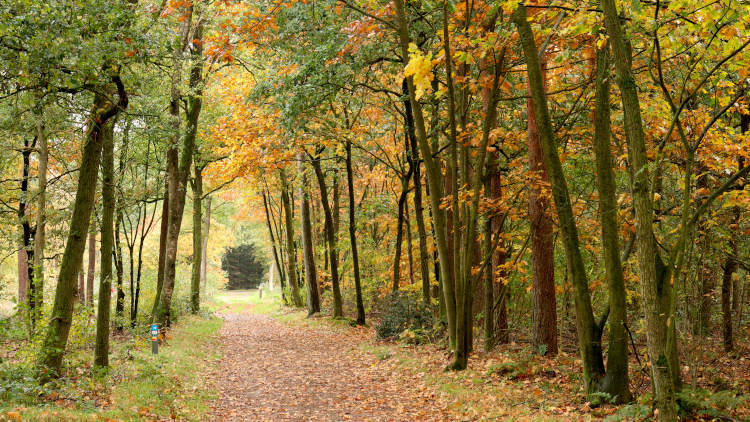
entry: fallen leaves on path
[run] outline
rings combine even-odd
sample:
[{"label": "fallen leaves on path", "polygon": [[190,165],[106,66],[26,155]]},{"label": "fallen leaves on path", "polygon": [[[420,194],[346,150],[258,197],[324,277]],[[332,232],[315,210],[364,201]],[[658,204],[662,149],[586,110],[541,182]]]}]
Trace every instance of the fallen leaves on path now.
[{"label": "fallen leaves on path", "polygon": [[391,376],[373,356],[358,349],[359,341],[346,334],[327,329],[285,325],[268,316],[245,313],[237,314],[225,314],[226,321],[221,330],[223,354],[218,370],[213,377],[220,398],[212,404],[213,420],[242,421],[441,421],[449,420],[443,413],[433,391],[414,385],[404,385],[402,377]]}]

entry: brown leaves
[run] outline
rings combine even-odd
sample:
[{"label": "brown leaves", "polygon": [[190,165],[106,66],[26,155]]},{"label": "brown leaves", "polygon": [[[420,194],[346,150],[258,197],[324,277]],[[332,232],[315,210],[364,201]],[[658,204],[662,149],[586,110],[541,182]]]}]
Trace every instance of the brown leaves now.
[{"label": "brown leaves", "polygon": [[219,373],[213,375],[221,398],[212,404],[215,418],[229,420],[284,421],[415,421],[447,421],[430,391],[426,390],[421,394],[411,388],[412,380],[401,379],[398,374],[384,371],[385,366],[370,355],[359,351],[358,347],[363,338],[357,338],[361,330],[353,329],[342,333],[329,330],[285,326],[269,317],[249,314],[229,314],[222,330],[224,353]]}]

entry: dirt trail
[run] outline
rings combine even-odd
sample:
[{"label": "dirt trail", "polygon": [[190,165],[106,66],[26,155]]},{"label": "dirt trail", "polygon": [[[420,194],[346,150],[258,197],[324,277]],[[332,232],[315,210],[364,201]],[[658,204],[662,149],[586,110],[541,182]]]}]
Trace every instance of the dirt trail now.
[{"label": "dirt trail", "polygon": [[362,340],[329,329],[286,325],[268,316],[242,312],[224,314],[225,322],[221,330],[223,353],[218,372],[213,377],[220,399],[213,403],[213,420],[230,421],[439,421],[449,420],[441,413],[441,407],[433,398],[431,393],[414,388],[415,384],[397,374],[386,372],[374,357],[359,350],[358,343]]}]

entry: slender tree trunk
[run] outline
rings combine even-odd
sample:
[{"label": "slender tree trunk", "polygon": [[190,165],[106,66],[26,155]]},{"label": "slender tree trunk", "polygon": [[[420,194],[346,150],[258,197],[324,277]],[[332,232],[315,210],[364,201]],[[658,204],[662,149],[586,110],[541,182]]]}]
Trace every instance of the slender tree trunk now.
[{"label": "slender tree trunk", "polygon": [[[554,224],[551,214],[548,191],[545,186],[550,182],[544,165],[533,101],[530,97],[527,101],[528,123],[528,151],[529,167],[534,179],[529,188],[529,219],[531,238],[532,272],[534,305],[533,318],[534,323],[533,340],[535,352],[544,347],[548,355],[556,355],[558,350],[554,270]],[[545,64],[542,60],[541,67],[541,74],[543,86],[545,85]]]},{"label": "slender tree trunk", "polygon": [[[49,156],[47,138],[43,121],[43,110],[38,111],[37,134],[39,151],[38,166],[37,208],[36,225],[34,237],[33,270],[34,274],[33,278],[34,282],[32,294],[35,296],[34,301],[37,312],[42,309],[44,298],[44,252],[46,241],[46,201],[48,154]],[[32,315],[32,321],[36,321],[39,315]]]},{"label": "slender tree trunk", "polygon": [[200,308],[200,289],[202,258],[203,254],[201,249],[203,241],[202,230],[202,199],[203,193],[202,170],[202,166],[196,164],[194,167],[193,196],[193,258],[191,280],[191,293],[190,297],[191,303],[191,312],[196,315]]},{"label": "slender tree trunk", "polygon": [[[412,77],[407,77],[407,83],[409,100],[414,118],[416,136],[425,167],[430,194],[430,200],[433,219],[433,227],[435,234],[440,265],[440,280],[442,284],[446,305],[446,313],[448,321],[448,332],[455,333],[455,285],[449,271],[449,266],[450,255],[447,240],[445,212],[440,208],[443,197],[441,169],[437,160],[433,155],[432,148],[428,142],[423,113],[421,105],[416,97],[416,91]],[[407,17],[403,0],[394,0],[395,13],[397,18],[400,53],[403,61],[407,65],[409,54],[409,45],[411,41]],[[455,337],[452,333],[451,344],[455,344]]]},{"label": "slender tree trunk", "polygon": [[26,303],[27,295],[28,264],[26,249],[21,246],[17,252],[17,260],[18,282],[18,299],[17,303],[20,305]]},{"label": "slender tree trunk", "polygon": [[412,234],[411,229],[410,216],[408,206],[408,200],[404,202],[404,219],[406,236],[407,252],[408,263],[410,284],[415,284],[414,266],[413,253]]},{"label": "slender tree trunk", "polygon": [[[192,162],[199,118],[202,106],[203,74],[203,67],[204,61],[202,36],[204,20],[199,18],[191,41],[186,39],[191,25],[193,12],[192,5],[188,16],[183,23],[182,34],[183,50],[189,42],[191,46],[192,64],[190,71],[189,87],[191,92],[188,96],[185,133],[179,159],[177,161],[177,138],[174,139],[170,150],[173,150],[168,163],[172,171],[169,178],[170,184],[169,188],[170,200],[164,272],[164,278],[162,290],[154,320],[163,327],[171,325],[171,307],[174,290],[176,271],[177,249],[185,202],[187,181]],[[173,117],[176,133],[180,131],[179,116],[179,107],[180,95],[178,85],[181,78],[181,50],[175,56],[175,67],[173,76],[172,99],[170,106],[171,113]]]},{"label": "slender tree trunk", "polygon": [[296,253],[294,241],[294,231],[290,201],[289,196],[289,187],[285,171],[281,168],[280,175],[282,190],[282,202],[285,224],[284,223],[287,254],[287,278],[292,298],[292,304],[296,307],[302,306],[302,304],[298,289],[299,284],[297,278],[297,274]]},{"label": "slender tree trunk", "polygon": [[[86,304],[93,309],[93,302],[94,282],[96,266],[96,227],[94,226],[89,234],[88,243],[88,266],[86,282]],[[96,222],[96,218],[94,218],[94,224]],[[97,207],[95,203],[93,207]]]},{"label": "slender tree trunk", "polygon": [[112,119],[105,126],[101,134],[103,146],[102,157],[102,209],[101,232],[101,250],[100,279],[98,303],[96,333],[95,356],[95,365],[101,367],[108,366],[110,323],[111,295],[112,267],[112,255],[114,239],[114,229],[113,231],[115,204],[114,161],[114,139],[113,135],[114,123]]},{"label": "slender tree trunk", "polygon": [[[599,383],[599,390],[608,393],[617,403],[624,403],[632,400],[629,389],[627,339],[626,327],[627,321],[626,296],[623,271],[620,255],[619,228],[617,214],[616,185],[611,148],[610,132],[609,69],[609,45],[597,49],[596,64],[596,83],[594,147],[599,198],[599,212],[605,269],[609,293],[609,343],[606,373]],[[599,335],[604,326],[598,326]]]},{"label": "slender tree trunk", "polygon": [[424,219],[422,195],[421,164],[417,144],[414,125],[414,119],[410,103],[408,97],[408,84],[406,79],[402,79],[402,91],[404,95],[404,101],[405,119],[407,130],[409,145],[409,152],[413,170],[414,198],[415,219],[417,224],[417,229],[419,244],[420,269],[422,281],[422,292],[425,303],[430,304],[430,276],[429,267],[430,259],[427,250],[427,236]]},{"label": "slender tree trunk", "polygon": [[365,313],[362,296],[359,262],[359,258],[356,235],[356,225],[353,175],[351,151],[352,147],[351,141],[346,140],[346,163],[349,211],[349,232],[352,255],[355,289],[357,313],[357,324],[361,325],[365,325]]},{"label": "slender tree trunk", "polygon": [[118,208],[118,215],[116,219],[114,233],[115,251],[114,249],[117,281],[116,293],[115,316],[115,331],[119,333],[123,331],[124,318],[124,305],[125,295],[123,287],[124,266],[121,243],[120,240],[120,233],[122,217],[122,211]]},{"label": "slender tree trunk", "polygon": [[[205,210],[205,214],[202,233],[203,235],[201,249],[201,260],[200,277],[204,294],[206,294],[207,272],[207,251],[210,229],[212,197],[209,195],[206,199]],[[276,253],[274,244],[274,254]]]},{"label": "slender tree trunk", "polygon": [[135,286],[136,279],[135,270],[135,257],[134,252],[135,244],[135,240],[133,238],[133,243],[128,243],[129,269],[130,293],[130,322],[131,328],[135,328],[137,324],[137,290]]},{"label": "slender tree trunk", "polygon": [[604,371],[601,347],[597,340],[596,325],[594,319],[587,276],[584,262],[580,250],[577,229],[566,181],[558,154],[545,94],[543,78],[536,45],[530,24],[527,19],[526,8],[520,4],[513,15],[513,19],[518,31],[526,60],[530,94],[532,98],[544,163],[547,169],[566,256],[567,266],[570,271],[575,294],[576,324],[583,369],[584,390],[588,393],[594,392],[598,381]]},{"label": "slender tree trunk", "polygon": [[23,276],[19,275],[19,284],[23,283],[25,286],[25,298],[28,302],[29,321],[31,322],[31,327],[32,333],[35,326],[35,316],[38,311],[36,303],[36,298],[33,293],[36,289],[35,283],[33,278],[34,274],[33,268],[34,254],[32,243],[33,231],[27,213],[26,213],[29,197],[30,159],[32,151],[36,144],[37,138],[36,136],[33,141],[24,140],[24,148],[22,152],[22,175],[20,185],[20,194],[19,205],[17,214],[21,228],[21,246],[24,251],[24,255],[25,259],[22,258],[22,264],[19,268],[19,271],[23,270]]},{"label": "slender tree trunk", "polygon": [[334,302],[334,317],[343,317],[343,307],[339,281],[336,239],[336,235],[333,218],[333,214],[328,199],[328,191],[324,175],[321,168],[319,156],[313,157],[312,164],[318,181],[321,197],[321,201],[325,216],[326,235],[328,247]]},{"label": "slender tree trunk", "polygon": [[119,100],[117,104],[108,104],[107,98],[103,94],[96,93],[86,133],[80,165],[78,182],[69,232],[61,262],[54,304],[45,339],[40,352],[40,359],[38,365],[38,372],[41,384],[60,375],[64,353],[72,321],[76,273],[81,270],[85,239],[94,205],[96,183],[102,151],[102,129],[104,124],[121,110],[127,107],[128,100],[121,81],[118,76],[113,76],[113,80],[117,86]]},{"label": "slender tree trunk", "polygon": [[297,157],[298,161],[298,172],[301,177],[301,181],[299,189],[301,208],[301,225],[304,268],[307,299],[308,317],[316,313],[320,313],[320,302],[317,278],[317,271],[314,259],[314,252],[312,238],[312,229],[310,217],[309,195],[308,197],[309,188],[306,173],[303,167],[303,154],[299,153]]},{"label": "slender tree trunk", "polygon": [[[157,281],[155,299],[152,309],[152,315],[156,314],[159,301],[163,287],[165,259],[166,257],[166,249],[169,208],[169,176],[167,171],[165,175],[166,182],[165,180],[164,198],[162,204],[160,227],[159,248],[157,275]],[[131,260],[131,313],[132,311],[132,287],[133,281],[132,258],[132,249],[130,254]],[[131,317],[131,322],[133,321]]]},{"label": "slender tree trunk", "polygon": [[733,257],[729,257],[723,266],[722,282],[721,289],[722,323],[722,337],[724,350],[728,352],[733,349],[733,331],[732,316],[731,301],[733,280],[733,276],[737,267],[736,261]]},{"label": "slender tree trunk", "polygon": [[661,300],[662,296],[669,298],[672,289],[660,274],[659,267],[662,267],[654,236],[653,227],[654,216],[644,132],[636,83],[631,68],[631,59],[614,0],[601,0],[600,4],[603,11],[605,24],[613,52],[618,85],[620,89],[629,162],[633,173],[632,192],[635,215],[636,237],[641,288],[642,292],[647,340],[656,406],[659,411],[659,421],[677,421],[676,402],[676,381],[672,375],[680,368],[669,369],[675,364],[668,357],[668,320],[674,328],[674,320],[670,310],[664,311]]},{"label": "slender tree trunk", "polygon": [[76,300],[81,303],[85,303],[85,277],[82,265],[81,263],[81,268],[78,269],[78,286],[75,293],[77,295]]},{"label": "slender tree trunk", "polygon": [[269,233],[269,237],[272,245],[272,251],[275,264],[277,269],[279,273],[280,283],[283,293],[284,283],[284,274],[282,271],[283,265],[279,257],[280,253],[281,245],[277,248],[276,238],[274,234],[274,230],[272,228],[271,222],[273,218],[270,212],[267,195],[266,191],[264,189],[263,194],[263,199],[267,228]]},{"label": "slender tree trunk", "polygon": [[408,185],[408,176],[401,176],[401,193],[398,198],[397,227],[397,234],[396,238],[392,278],[392,291],[394,292],[399,291],[401,258],[402,251],[403,237],[404,213],[404,207],[407,199]]},{"label": "slender tree trunk", "polygon": [[[503,237],[504,227],[504,216],[493,215],[489,219],[489,233],[497,237],[497,247],[493,250],[488,249],[486,254],[491,254],[491,269],[488,273],[492,284],[487,286],[493,292],[485,303],[490,314],[486,317],[495,321],[489,323],[495,325],[489,331],[486,327],[485,334],[486,338],[491,333],[497,343],[504,344],[509,342],[507,315],[507,300],[508,296],[506,263],[507,257],[506,245]],[[493,152],[488,163],[489,195],[492,200],[499,202],[502,197],[501,174],[498,168],[498,152]],[[489,248],[491,240],[489,235],[487,240]],[[493,297],[496,290],[497,298]],[[499,290],[495,285],[499,284]]]}]

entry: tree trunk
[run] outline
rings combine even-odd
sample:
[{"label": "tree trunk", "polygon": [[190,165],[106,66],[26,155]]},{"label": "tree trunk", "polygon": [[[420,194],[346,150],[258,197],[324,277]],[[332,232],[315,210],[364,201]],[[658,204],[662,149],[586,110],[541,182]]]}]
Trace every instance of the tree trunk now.
[{"label": "tree trunk", "polygon": [[[37,209],[36,226],[34,236],[33,271],[34,273],[33,280],[34,280],[32,293],[34,297],[33,303],[39,312],[42,308],[44,300],[44,252],[46,240],[46,200],[48,157],[48,144],[43,121],[43,112],[39,111],[38,115],[37,130],[37,135],[39,150],[37,200]],[[32,315],[32,321],[36,321],[38,314]]]},{"label": "tree trunk", "polygon": [[109,104],[105,95],[96,93],[86,133],[80,165],[78,182],[68,237],[66,242],[59,273],[55,299],[45,339],[40,352],[40,359],[38,365],[38,372],[41,384],[60,375],[64,353],[72,321],[76,273],[81,270],[85,243],[94,204],[96,184],[102,149],[102,129],[104,124],[127,106],[128,100],[121,81],[117,75],[113,79],[117,87],[119,100],[117,104]]},{"label": "tree trunk", "polygon": [[196,164],[194,167],[193,196],[193,256],[191,280],[191,293],[190,297],[191,307],[191,312],[196,315],[200,308],[200,289],[202,258],[203,257],[202,248],[203,239],[202,232],[202,199],[203,193],[202,170],[202,166]]},{"label": "tree trunk", "polygon": [[601,347],[597,341],[596,324],[594,320],[586,269],[580,250],[577,229],[566,181],[558,154],[545,94],[543,78],[536,45],[524,6],[520,5],[513,14],[513,20],[518,30],[527,65],[529,92],[532,98],[544,163],[547,169],[566,256],[567,266],[570,271],[575,294],[576,323],[579,347],[583,366],[584,389],[587,394],[594,392],[598,381],[604,371]]},{"label": "tree trunk", "polygon": [[275,264],[277,269],[279,273],[280,283],[283,293],[284,284],[283,280],[284,278],[284,274],[282,271],[283,265],[279,258],[281,246],[280,244],[278,249],[277,247],[276,240],[272,227],[271,222],[273,217],[270,212],[267,195],[266,191],[264,189],[263,194],[263,199],[267,228],[269,233],[269,237],[272,245],[272,251]]},{"label": "tree trunk", "polygon": [[[534,305],[533,312],[534,329],[533,334],[534,351],[539,352],[541,348],[546,349],[546,354],[556,355],[558,351],[554,269],[554,224],[551,214],[548,191],[545,186],[550,182],[543,160],[533,101],[530,97],[527,101],[528,121],[528,155],[530,172],[533,174],[529,189],[529,219],[531,242],[533,292]],[[545,64],[542,60],[541,67],[541,76],[544,89],[545,81]]]},{"label": "tree trunk", "polygon": [[[94,218],[92,230],[89,234],[88,243],[88,266],[86,282],[86,305],[93,308],[93,302],[94,282],[96,266],[96,226],[95,228],[96,218]],[[96,207],[96,202],[93,206]]]},{"label": "tree trunk", "polygon": [[28,268],[28,261],[27,257],[26,248],[20,247],[17,252],[17,260],[18,282],[18,299],[17,303],[20,305],[25,303],[27,298],[27,290]]},{"label": "tree trunk", "polygon": [[312,229],[310,215],[309,194],[308,196],[309,188],[306,173],[303,164],[303,154],[299,153],[297,157],[298,161],[298,172],[301,177],[301,182],[299,188],[301,207],[301,225],[304,268],[307,299],[308,317],[316,313],[320,313],[320,301],[317,278],[317,271],[314,259],[314,252],[312,238]]},{"label": "tree trunk", "polygon": [[188,43],[191,45],[192,61],[190,72],[189,87],[191,92],[188,96],[185,133],[178,163],[177,145],[179,136],[175,136],[170,147],[171,154],[168,160],[168,169],[172,169],[168,177],[170,201],[165,253],[164,279],[160,298],[154,320],[164,327],[171,326],[171,308],[176,272],[177,249],[185,202],[187,180],[189,175],[193,156],[199,116],[202,108],[203,72],[203,66],[204,62],[202,36],[204,19],[198,20],[192,40],[188,41],[186,36],[191,25],[193,11],[191,6],[188,17],[183,21],[182,36],[183,46],[175,55],[175,65],[173,76],[170,112],[174,121],[175,134],[179,133],[180,128],[179,119],[179,102],[181,98],[178,85],[181,78],[181,53]]},{"label": "tree trunk", "polygon": [[78,284],[77,288],[75,292],[76,297],[76,301],[81,303],[85,303],[85,276],[81,262],[81,266],[78,270]]},{"label": "tree trunk", "polygon": [[[505,266],[508,254],[503,236],[504,228],[504,216],[494,215],[488,219],[490,223],[489,233],[497,237],[497,247],[493,250],[487,249],[487,254],[491,254],[491,266],[488,272],[490,279],[487,286],[492,292],[484,305],[490,307],[485,311],[491,313],[486,317],[496,321],[489,323],[495,326],[485,329],[485,337],[491,334],[496,342],[500,344],[508,344],[509,338],[507,316],[508,281]],[[501,174],[498,168],[498,152],[493,152],[488,163],[489,195],[491,200],[500,201],[502,197]],[[488,236],[487,242],[491,241],[492,237]],[[497,291],[497,297],[495,297],[494,291]],[[499,283],[499,288],[494,286]]]},{"label": "tree trunk", "polygon": [[[413,113],[417,140],[425,166],[430,194],[430,200],[433,219],[433,225],[440,264],[440,280],[442,284],[446,305],[446,313],[449,327],[448,332],[455,333],[455,286],[454,281],[449,272],[449,266],[450,254],[447,243],[446,222],[445,212],[439,207],[443,199],[442,178],[441,169],[436,159],[433,155],[433,149],[428,142],[423,113],[421,105],[416,97],[416,90],[411,75],[407,80],[409,102]],[[394,0],[395,13],[397,18],[400,53],[405,66],[408,62],[409,54],[409,45],[411,41],[405,7],[403,0]],[[451,344],[455,344],[455,338],[451,337]]]},{"label": "tree trunk", "polygon": [[346,163],[349,211],[349,231],[352,256],[354,277],[356,301],[357,313],[357,324],[361,325],[365,325],[365,312],[363,303],[359,263],[359,259],[356,235],[355,207],[352,162],[351,151],[352,145],[351,141],[346,140]]},{"label": "tree trunk", "polygon": [[24,140],[24,148],[22,152],[22,174],[20,186],[20,194],[19,205],[17,214],[21,228],[21,247],[24,250],[25,260],[19,270],[23,270],[23,276],[19,275],[19,284],[24,283],[26,288],[24,295],[28,303],[29,320],[33,331],[35,324],[35,316],[38,312],[38,308],[36,304],[36,298],[33,293],[36,289],[33,277],[34,275],[33,267],[34,255],[32,245],[33,232],[26,212],[29,196],[30,158],[32,151],[36,144],[37,138],[36,136],[33,141]]},{"label": "tree trunk", "polygon": [[398,199],[397,211],[397,234],[396,238],[392,277],[392,291],[396,293],[399,289],[401,258],[403,239],[404,211],[404,207],[407,199],[408,185],[408,180],[409,176],[405,176],[401,175],[401,193]]},{"label": "tree trunk", "polygon": [[280,173],[282,192],[282,202],[284,217],[285,235],[287,255],[287,280],[290,288],[292,299],[292,304],[296,307],[302,306],[301,300],[298,289],[299,284],[297,278],[296,251],[294,241],[294,230],[292,217],[292,213],[289,196],[289,188],[285,171],[281,168]]},{"label": "tree trunk", "polygon": [[105,126],[101,134],[103,147],[102,156],[102,209],[101,232],[101,250],[100,279],[98,303],[96,333],[95,356],[95,365],[101,367],[107,367],[109,363],[109,346],[110,324],[112,265],[112,255],[114,239],[113,225],[115,206],[114,159],[114,141],[113,137],[114,123],[112,119]]},{"label": "tree trunk", "polygon": [[424,218],[422,198],[422,183],[420,169],[421,164],[417,144],[414,125],[414,120],[410,102],[408,98],[408,84],[406,79],[402,79],[402,90],[404,97],[405,120],[408,133],[410,159],[413,164],[414,204],[415,214],[419,243],[420,269],[422,281],[422,292],[425,303],[430,304],[430,278],[429,267],[430,259],[427,250],[427,236]]},{"label": "tree trunk", "polygon": [[[159,250],[155,299],[152,309],[152,315],[156,314],[159,301],[163,287],[165,259],[166,257],[166,250],[167,234],[169,210],[169,174],[168,170],[165,174],[165,181],[164,198],[162,201],[162,205],[160,225]],[[133,322],[132,315],[132,306],[133,302],[132,297],[133,293],[132,288],[133,281],[132,258],[132,249],[130,254],[131,270],[131,322]]]},{"label": "tree trunk", "polygon": [[[201,257],[200,278],[203,288],[204,295],[206,294],[207,272],[207,250],[210,232],[211,210],[212,197],[210,195],[206,198],[205,211],[205,215],[203,225],[202,235],[203,235],[201,247]],[[276,253],[274,244],[274,254]]]},{"label": "tree trunk", "polygon": [[676,384],[668,357],[667,321],[671,321],[674,328],[674,319],[670,309],[665,311],[662,306],[662,296],[669,298],[672,293],[671,288],[658,273],[661,266],[653,230],[653,222],[654,216],[644,132],[636,83],[631,68],[631,59],[614,0],[601,0],[600,4],[604,12],[605,24],[612,48],[624,115],[624,124],[630,164],[633,173],[632,192],[635,215],[636,237],[640,278],[645,318],[645,324],[656,406],[659,411],[659,419],[663,421],[677,421],[676,402]]},{"label": "tree trunk", "polygon": [[[609,45],[597,50],[596,63],[596,83],[594,147],[599,198],[599,212],[604,260],[609,297],[609,343],[606,373],[600,382],[599,390],[607,393],[618,403],[630,402],[631,398],[629,389],[627,339],[626,327],[627,321],[626,295],[623,270],[620,255],[619,228],[617,215],[616,184],[612,158],[610,134],[609,69]],[[600,335],[604,327],[599,325],[598,330]]]},{"label": "tree trunk", "polygon": [[119,333],[123,331],[124,319],[124,306],[125,294],[123,288],[124,265],[120,237],[120,232],[122,217],[122,211],[118,208],[118,215],[115,221],[114,236],[115,249],[114,249],[116,272],[117,279],[115,311],[115,323],[114,325],[115,331]]},{"label": "tree trunk", "polygon": [[339,281],[338,265],[336,239],[336,233],[333,218],[333,214],[328,199],[328,192],[324,174],[321,168],[319,155],[313,158],[312,163],[318,181],[323,209],[325,216],[326,235],[329,252],[329,257],[331,273],[334,304],[334,317],[343,317],[343,307]]}]

